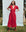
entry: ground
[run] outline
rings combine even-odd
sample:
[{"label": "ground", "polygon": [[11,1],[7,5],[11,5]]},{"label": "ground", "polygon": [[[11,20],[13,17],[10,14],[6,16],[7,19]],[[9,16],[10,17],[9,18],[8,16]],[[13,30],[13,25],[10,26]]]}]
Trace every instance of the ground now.
[{"label": "ground", "polygon": [[[19,26],[19,28],[17,25],[16,30],[17,31],[12,30],[14,31],[10,30],[10,32],[26,32],[26,25],[25,25],[22,27]],[[7,27],[5,27],[1,25],[0,26],[0,32],[7,32]],[[8,30],[8,32],[9,32],[9,31]]]},{"label": "ground", "polygon": [[[16,31],[12,30],[10,30],[10,32],[26,32],[26,20],[25,18],[24,26],[21,27],[19,26],[16,27]],[[7,32],[7,28],[8,27],[2,26],[1,22],[2,22],[0,17],[0,32]],[[11,27],[11,29],[12,29],[12,28]],[[14,28],[13,27],[13,29],[14,29]],[[9,32],[9,31],[8,31],[8,32]]]}]

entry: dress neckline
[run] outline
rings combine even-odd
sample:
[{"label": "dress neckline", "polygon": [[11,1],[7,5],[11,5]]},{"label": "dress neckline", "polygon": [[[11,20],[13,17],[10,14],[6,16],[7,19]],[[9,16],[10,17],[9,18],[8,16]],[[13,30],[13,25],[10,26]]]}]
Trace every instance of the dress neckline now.
[{"label": "dress neckline", "polygon": [[13,10],[15,7],[16,6],[12,6]]}]

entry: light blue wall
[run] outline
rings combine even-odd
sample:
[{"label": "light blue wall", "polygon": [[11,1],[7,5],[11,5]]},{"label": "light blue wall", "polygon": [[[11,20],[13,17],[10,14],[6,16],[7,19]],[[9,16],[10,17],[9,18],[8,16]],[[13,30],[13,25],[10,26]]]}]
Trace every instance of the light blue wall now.
[{"label": "light blue wall", "polygon": [[[16,12],[16,20],[17,26],[23,26],[23,0],[15,0],[16,4],[19,8],[19,11],[16,10],[15,14]],[[10,4],[12,0],[3,0],[3,20],[2,24],[3,26],[7,26],[9,16],[10,10],[8,12],[7,8]]]}]

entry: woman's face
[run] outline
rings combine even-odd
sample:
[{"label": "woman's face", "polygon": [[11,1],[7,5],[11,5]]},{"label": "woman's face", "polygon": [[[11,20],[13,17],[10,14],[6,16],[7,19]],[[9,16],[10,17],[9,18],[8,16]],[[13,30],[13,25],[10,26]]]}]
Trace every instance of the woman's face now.
[{"label": "woman's face", "polygon": [[12,1],[13,6],[14,5],[14,1]]}]

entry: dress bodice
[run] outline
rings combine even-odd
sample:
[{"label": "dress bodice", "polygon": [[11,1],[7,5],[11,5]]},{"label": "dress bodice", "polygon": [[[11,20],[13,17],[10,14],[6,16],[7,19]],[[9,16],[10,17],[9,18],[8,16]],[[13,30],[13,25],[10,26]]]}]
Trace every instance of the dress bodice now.
[{"label": "dress bodice", "polygon": [[11,9],[11,13],[14,13],[17,8],[18,10],[18,6],[15,5],[13,9],[13,7],[12,4],[9,8]]}]

